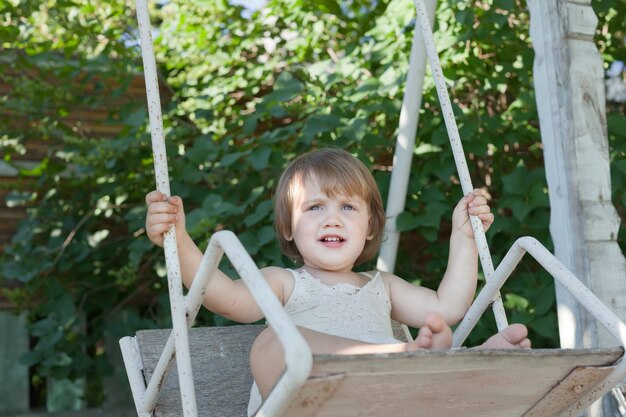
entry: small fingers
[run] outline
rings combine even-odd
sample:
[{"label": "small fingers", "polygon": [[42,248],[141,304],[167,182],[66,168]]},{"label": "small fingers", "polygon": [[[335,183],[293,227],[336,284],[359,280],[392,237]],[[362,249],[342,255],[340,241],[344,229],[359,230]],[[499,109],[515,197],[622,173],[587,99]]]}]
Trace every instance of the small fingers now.
[{"label": "small fingers", "polygon": [[488,203],[488,198],[481,189],[477,189],[472,192],[467,194],[467,196],[469,199],[468,205],[470,206],[474,206],[487,205]]},{"label": "small fingers", "polygon": [[175,224],[178,218],[175,211],[168,212],[162,211],[154,212],[147,216],[147,223],[149,227],[160,224],[164,224],[168,225]]},{"label": "small fingers", "polygon": [[155,192],[155,194],[149,193],[146,197],[146,202],[148,206],[148,214],[152,215],[158,213],[177,213],[182,210],[182,200],[179,196],[167,197],[161,193]]},{"label": "small fingers", "polygon": [[490,199],[490,196],[486,190],[480,188],[476,188],[470,193],[477,197],[479,196],[483,197],[487,200]]},{"label": "small fingers", "polygon": [[176,206],[182,206],[182,199],[178,196],[174,196],[168,197],[164,193],[154,190],[145,195],[145,203],[149,206],[154,203],[167,202]]},{"label": "small fingers", "polygon": [[483,214],[479,215],[479,219],[481,220],[483,227],[484,231],[486,232],[494,222],[495,218],[493,214],[491,213],[487,213],[489,214]]},{"label": "small fingers", "polygon": [[166,201],[167,201],[167,199],[166,195],[156,190],[154,190],[145,195],[145,201],[148,206],[149,205],[155,202]]},{"label": "small fingers", "polygon": [[147,232],[148,236],[160,236],[169,231],[172,226],[172,224],[162,223],[154,223],[156,224],[152,224],[147,228]]},{"label": "small fingers", "polygon": [[479,189],[475,189],[472,193],[468,193],[469,200],[467,205],[469,214],[471,215],[480,216],[481,214],[485,214],[490,213],[490,207],[488,204],[488,200],[487,196],[485,196],[483,191]]},{"label": "small fingers", "polygon": [[492,213],[482,213],[478,215],[479,219],[481,219],[481,221],[491,223],[494,221],[494,214]]}]

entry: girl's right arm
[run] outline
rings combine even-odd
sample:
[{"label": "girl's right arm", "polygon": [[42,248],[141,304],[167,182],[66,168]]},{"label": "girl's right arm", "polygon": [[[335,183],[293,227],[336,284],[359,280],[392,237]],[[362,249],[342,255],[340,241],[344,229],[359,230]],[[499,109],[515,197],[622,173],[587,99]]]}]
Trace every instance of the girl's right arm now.
[{"label": "girl's right arm", "polygon": [[[172,226],[176,226],[176,239],[182,279],[185,286],[189,289],[198,269],[203,255],[186,231],[184,210],[182,199],[176,196],[168,197],[157,191],[152,191],[146,195],[147,212],[146,221],[146,232],[149,239],[158,246],[163,246],[164,235]],[[211,311],[238,322],[254,322],[261,319],[263,315],[253,298],[250,292],[242,280],[232,280],[218,269],[204,296],[203,305]],[[261,271],[270,286],[283,305],[290,291],[289,287],[293,285],[290,273],[281,268],[269,267]]]}]

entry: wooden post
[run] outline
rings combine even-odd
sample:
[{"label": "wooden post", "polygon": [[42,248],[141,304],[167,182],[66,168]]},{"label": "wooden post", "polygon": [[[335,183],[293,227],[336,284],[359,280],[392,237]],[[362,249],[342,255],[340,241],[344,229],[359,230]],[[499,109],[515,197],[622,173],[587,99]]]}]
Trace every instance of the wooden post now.
[{"label": "wooden post", "polygon": [[[605,107],[604,76],[602,61],[593,39],[598,21],[590,5],[591,0],[528,0],[531,17],[530,32],[535,52],[533,73],[551,208],[550,232],[555,246],[555,255],[622,319],[626,318],[626,261],[616,241],[620,220],[611,201],[611,187]],[[573,300],[561,287],[557,286],[558,316],[561,346],[565,348],[606,346],[616,344]],[[602,412],[597,405],[588,415],[600,416]]]},{"label": "wooden post", "polygon": [[28,351],[29,347],[29,337],[26,325],[26,315],[22,314],[18,316],[7,311],[0,310],[0,375],[0,399],[0,415],[5,415],[5,413],[15,413],[28,411],[29,407],[29,390],[30,388],[28,367],[19,363],[19,359],[22,354]]}]

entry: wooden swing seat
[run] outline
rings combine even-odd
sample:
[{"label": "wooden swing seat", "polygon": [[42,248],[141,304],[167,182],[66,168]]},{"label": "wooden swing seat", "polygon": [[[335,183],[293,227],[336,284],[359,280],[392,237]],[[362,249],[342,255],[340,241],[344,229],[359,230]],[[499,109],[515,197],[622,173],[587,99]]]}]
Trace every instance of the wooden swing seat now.
[{"label": "wooden swing seat", "polygon": [[[566,350],[560,349],[504,350],[459,349],[443,351],[420,351],[408,353],[360,355],[314,355],[313,367],[309,377],[282,415],[286,417],[389,417],[429,416],[446,417],[511,417],[530,416],[543,417],[558,416],[578,398],[610,373],[614,364],[623,354],[623,348]],[[192,328],[189,334],[192,367],[198,402],[198,416],[229,417],[245,416],[252,378],[248,367],[250,346],[264,325],[239,325],[226,327]],[[149,382],[171,330],[144,330],[137,332],[135,339],[141,358],[145,380]],[[181,398],[175,366],[163,386],[154,414],[158,417],[181,416]]]}]

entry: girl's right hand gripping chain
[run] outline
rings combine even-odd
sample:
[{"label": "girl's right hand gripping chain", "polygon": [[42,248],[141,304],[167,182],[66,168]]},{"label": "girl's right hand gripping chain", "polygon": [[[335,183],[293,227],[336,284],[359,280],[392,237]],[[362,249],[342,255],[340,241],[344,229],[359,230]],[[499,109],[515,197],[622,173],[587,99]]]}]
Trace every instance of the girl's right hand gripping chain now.
[{"label": "girl's right hand gripping chain", "polygon": [[177,196],[168,197],[164,194],[158,191],[152,191],[146,195],[145,199],[147,206],[147,212],[145,226],[148,238],[156,245],[163,247],[164,235],[172,226],[176,226],[176,233],[178,241],[186,235],[184,207],[182,199]]}]

